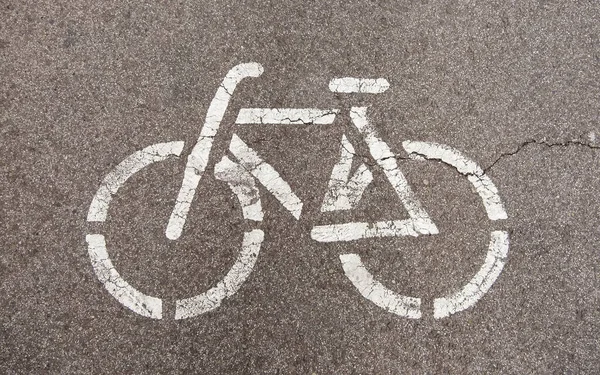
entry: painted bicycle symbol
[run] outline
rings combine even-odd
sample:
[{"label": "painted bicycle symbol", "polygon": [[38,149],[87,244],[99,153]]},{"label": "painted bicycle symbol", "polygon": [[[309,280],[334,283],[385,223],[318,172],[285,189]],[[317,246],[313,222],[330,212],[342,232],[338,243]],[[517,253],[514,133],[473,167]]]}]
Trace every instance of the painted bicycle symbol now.
[{"label": "painted bicycle symbol", "polygon": [[[303,203],[277,171],[234,133],[228,147],[233,158],[225,155],[214,166],[214,177],[227,183],[239,201],[244,219],[252,229],[245,232],[237,259],[225,277],[204,293],[176,301],[175,319],[191,318],[218,308],[224,299],[234,295],[252,272],[265,235],[260,228],[263,217],[259,185],[271,193],[298,221],[303,213]],[[408,219],[373,222],[353,222],[314,226],[310,236],[317,242],[346,242],[369,238],[434,235],[438,234],[438,229],[412,190],[389,147],[379,136],[367,117],[368,107],[351,107],[350,112],[351,123],[365,141],[373,158],[381,168],[408,213]],[[173,241],[181,236],[199,183],[209,163],[211,149],[230,99],[239,83],[246,77],[259,77],[264,69],[259,63],[244,63],[236,66],[227,73],[207,110],[206,119],[196,143],[187,159],[183,180],[175,205],[166,227],[166,236]],[[490,221],[507,219],[506,213],[495,185],[476,163],[449,146],[429,142],[403,141],[403,148],[411,157],[428,160],[440,160],[452,166],[469,180],[480,197]],[[471,280],[458,291],[433,300],[435,318],[443,318],[473,306],[489,289],[501,273],[508,253],[509,240],[507,231],[493,229],[485,262]],[[142,293],[122,278],[111,262],[103,233],[93,233],[86,236],[88,251],[95,273],[109,293],[125,306],[140,315],[156,319],[163,319],[162,299]],[[93,198],[87,217],[87,222],[104,222],[113,196],[129,178],[147,166],[181,154],[184,141],[154,144],[132,154],[115,167],[105,178]],[[398,294],[377,281],[367,269],[358,254],[348,253],[339,256],[344,273],[362,296],[391,313],[408,318],[422,317],[420,298]],[[349,210],[356,205],[365,189],[372,182],[372,174],[365,164],[361,164],[355,172],[351,173],[353,146],[345,135],[341,139],[340,159],[333,169],[321,211]],[[340,110],[307,108],[241,108],[237,116],[236,125],[254,124],[298,126],[326,125],[333,123]],[[353,94],[381,94],[389,88],[389,82],[382,78],[375,79],[346,77],[331,79],[329,89],[334,92]]]}]

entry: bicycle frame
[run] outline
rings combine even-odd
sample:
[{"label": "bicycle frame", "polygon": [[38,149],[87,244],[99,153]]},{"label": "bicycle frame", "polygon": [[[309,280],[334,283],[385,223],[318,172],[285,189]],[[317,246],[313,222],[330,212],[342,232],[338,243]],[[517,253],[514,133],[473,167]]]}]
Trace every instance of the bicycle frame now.
[{"label": "bicycle frame", "polygon": [[[366,223],[351,223],[334,226],[323,226],[314,228],[312,235],[316,241],[329,242],[338,237],[337,233],[346,233],[347,240],[372,237],[436,234],[438,230],[410,188],[405,178],[399,169],[393,154],[387,144],[381,140],[367,118],[367,107],[352,107],[350,111],[352,122],[364,137],[375,160],[382,167],[408,212],[410,219],[375,223],[374,230]],[[229,101],[238,83],[246,77],[259,77],[264,69],[257,63],[239,64],[230,70],[217,92],[207,112],[206,120],[197,142],[187,160],[184,177],[175,206],[166,229],[166,236],[174,241],[181,235],[196,189],[208,162],[213,140],[216,135]],[[300,218],[303,204],[287,183],[273,167],[261,159],[259,155],[234,134],[229,149],[247,171],[272,193],[280,202],[296,219]],[[241,108],[235,122],[237,126],[251,124],[298,126],[332,124],[340,109],[292,108]],[[376,94],[385,92],[389,87],[389,83],[384,78],[372,79],[347,77],[330,80],[329,87],[331,91],[342,93],[357,93]],[[236,185],[247,184],[249,179],[246,173],[238,168],[234,173],[231,160],[227,159],[227,168],[232,173],[225,173],[225,164],[217,164],[215,172],[225,177],[233,190],[237,190]],[[349,193],[354,196],[353,203],[357,201],[371,178],[369,173],[364,181],[350,191],[344,191],[330,182],[329,196],[345,197]],[[350,209],[354,205],[348,201],[344,204],[329,203],[333,199],[325,197],[325,210]],[[340,168],[345,168],[349,175],[349,165],[347,160],[344,166],[337,166],[336,176],[343,174]],[[344,135],[341,147],[352,147]],[[362,164],[358,172],[362,174],[369,170]]]}]

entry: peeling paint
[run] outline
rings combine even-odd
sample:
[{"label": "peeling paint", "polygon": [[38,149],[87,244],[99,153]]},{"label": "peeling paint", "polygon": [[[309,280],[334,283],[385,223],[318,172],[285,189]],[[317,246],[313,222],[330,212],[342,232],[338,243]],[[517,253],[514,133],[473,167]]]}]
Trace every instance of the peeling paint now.
[{"label": "peeling paint", "polygon": [[254,176],[259,182],[265,186],[268,191],[272,193],[277,200],[297,219],[299,219],[302,211],[303,203],[292,191],[288,183],[283,180],[275,169],[267,163],[253,150],[236,135],[234,133],[230,145],[230,151],[240,162],[242,166]]},{"label": "peeling paint", "polygon": [[344,77],[342,78],[334,78],[329,83],[329,87],[330,91],[338,93],[363,93],[376,94],[385,92],[390,86],[389,82],[384,78],[371,79],[365,78]]}]

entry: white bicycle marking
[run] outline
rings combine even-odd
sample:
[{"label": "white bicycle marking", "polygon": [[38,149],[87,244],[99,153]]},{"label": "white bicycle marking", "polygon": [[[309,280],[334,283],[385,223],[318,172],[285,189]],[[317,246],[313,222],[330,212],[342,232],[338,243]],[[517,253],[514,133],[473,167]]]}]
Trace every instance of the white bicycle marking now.
[{"label": "white bicycle marking", "polygon": [[369,124],[366,113],[368,107],[352,107],[350,114],[353,123],[363,136],[370,150],[371,154],[381,168],[392,185],[407,211],[415,226],[415,231],[422,234],[437,234],[438,230],[435,224],[431,220],[412,191],[406,179],[398,167],[395,156],[391,151],[386,143],[379,138],[375,129]]},{"label": "white bicycle marking", "polygon": [[375,280],[365,267],[358,255],[354,254],[344,254],[339,257],[341,261],[345,274],[352,283],[358,290],[362,296],[388,311],[395,314],[403,317],[417,319],[421,317],[421,313],[420,309],[421,303],[421,298],[408,297],[397,294],[388,289],[379,282]]},{"label": "white bicycle marking", "polygon": [[180,237],[198,184],[207,165],[210,152],[212,147],[213,139],[216,135],[230,99],[238,83],[246,77],[259,77],[263,72],[263,67],[257,63],[238,64],[228,72],[211,103],[207,111],[205,122],[197,142],[188,157],[183,180],[174,208],[167,225],[166,232],[167,238],[174,240]]},{"label": "white bicycle marking", "polygon": [[[408,214],[408,219],[381,221],[373,223],[355,222],[314,226],[310,236],[318,242],[347,242],[368,238],[433,235],[438,233],[438,229],[411,189],[388,145],[381,139],[367,117],[367,107],[352,107],[349,114],[353,124],[363,136],[371,154],[396,192]],[[224,156],[214,167],[214,177],[227,183],[239,201],[244,219],[252,221],[257,227],[264,218],[258,183],[262,184],[297,220],[301,217],[303,203],[283,178],[250,147],[234,134],[228,147],[234,159]],[[208,164],[211,149],[230,99],[238,83],[246,77],[259,77],[264,70],[259,63],[238,64],[228,72],[210,105],[199,137],[188,158],[182,184],[165,233],[169,239],[177,239],[181,234],[199,182]],[[175,320],[193,317],[218,308],[225,298],[233,296],[249,276],[256,262],[264,236],[263,230],[254,229],[244,233],[240,252],[232,267],[216,286],[201,294],[176,301]],[[469,283],[455,293],[434,300],[434,319],[443,318],[473,306],[490,288],[500,275],[508,256],[509,236],[506,231],[492,231],[489,247],[484,263]],[[507,215],[495,185],[477,164],[453,148],[436,143],[407,141],[402,145],[411,158],[439,160],[453,167],[468,178],[483,201],[488,218],[492,221],[506,219]],[[86,238],[89,254],[95,273],[109,293],[125,306],[138,314],[155,319],[162,319],[162,299],[146,295],[134,288],[121,277],[114,267],[107,252],[103,234],[88,234]],[[170,156],[179,156],[183,150],[184,142],[167,142],[153,145],[133,154],[117,165],[104,179],[92,201],[88,213],[88,222],[104,222],[113,196],[131,176],[150,164],[164,160]],[[323,212],[356,208],[366,188],[373,180],[373,174],[363,162],[351,176],[354,148],[344,134],[341,141],[340,160],[334,167],[321,208]],[[339,256],[345,274],[363,297],[388,311],[400,316],[417,319],[421,317],[421,299],[402,295],[386,288],[369,273],[359,255],[350,253]],[[292,108],[241,108],[235,124],[280,124],[285,125],[332,124],[340,111],[336,109]],[[380,93],[389,89],[389,82],[383,78],[371,79],[346,77],[332,79],[329,83],[330,90],[339,93]]]},{"label": "white bicycle marking", "polygon": [[225,277],[217,285],[206,292],[197,296],[176,301],[176,308],[175,319],[181,319],[193,317],[215,309],[220,306],[224,298],[233,296],[239,289],[251,272],[257,259],[264,236],[263,231],[257,229],[245,233],[241,251],[235,263]]},{"label": "white bicycle marking", "polygon": [[258,188],[256,187],[255,180],[249,172],[240,165],[232,161],[227,156],[223,156],[222,160],[215,165],[215,177],[220,180],[227,182],[231,189],[237,196],[242,208],[244,218],[255,221],[262,221],[263,217],[262,207]]},{"label": "white bicycle marking", "polygon": [[90,234],[85,237],[88,244],[88,251],[94,271],[97,277],[111,295],[116,298],[119,302],[133,311],[143,316],[155,319],[162,319],[162,299],[146,295],[134,288],[121,277],[114,267],[108,255],[104,236],[100,234]]},{"label": "white bicycle marking", "polygon": [[89,208],[87,218],[87,222],[103,222],[106,220],[108,208],[113,196],[118,190],[131,176],[150,164],[164,160],[171,156],[179,156],[183,150],[184,142],[166,142],[152,145],[134,153],[121,162],[105,177],[94,197]]},{"label": "white bicycle marking", "polygon": [[498,193],[498,190],[491,180],[477,164],[458,151],[448,146],[427,142],[404,141],[403,146],[407,153],[423,157],[427,159],[436,159],[454,167],[462,174],[467,176],[468,180],[472,183],[477,192],[481,197],[489,219],[493,221],[497,220],[506,219],[507,215]]},{"label": "white bicycle marking", "polygon": [[437,319],[443,318],[455,313],[466,309],[472,306],[489,290],[500,274],[505,264],[508,253],[509,243],[509,236],[507,232],[503,231],[495,231],[491,233],[491,238],[488,252],[483,265],[472,279],[459,291],[449,296],[441,298],[434,299],[434,318]]},{"label": "white bicycle marking", "polygon": [[242,166],[252,174],[259,182],[265,186],[267,190],[273,194],[282,204],[296,219],[300,218],[303,205],[302,201],[295,195],[288,184],[282,179],[277,171],[270,165],[262,160],[259,155],[241,140],[238,136],[234,134],[230,144],[230,152],[240,161]]},{"label": "white bicycle marking", "polygon": [[351,169],[355,151],[353,147],[345,135],[342,135],[341,147],[340,148],[341,153],[340,160],[333,168],[327,191],[321,207],[321,212],[325,212],[339,210],[349,210],[355,207],[360,200],[365,189],[373,180],[372,174],[364,163],[361,163],[354,175],[350,178]]},{"label": "white bicycle marking", "polygon": [[324,110],[312,108],[294,109],[296,108],[241,108],[236,120],[236,124],[330,124],[334,122],[335,117],[340,111],[336,109]]},{"label": "white bicycle marking", "polygon": [[343,78],[335,78],[329,81],[329,87],[330,91],[338,93],[367,93],[376,94],[385,92],[390,86],[389,82],[383,78],[372,79],[362,78],[345,77]]}]

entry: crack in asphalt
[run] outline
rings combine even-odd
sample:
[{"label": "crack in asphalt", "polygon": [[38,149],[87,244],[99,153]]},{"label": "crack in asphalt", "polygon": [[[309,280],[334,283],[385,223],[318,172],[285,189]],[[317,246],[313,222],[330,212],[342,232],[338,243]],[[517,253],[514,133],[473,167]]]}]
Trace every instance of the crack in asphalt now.
[{"label": "crack in asphalt", "polygon": [[540,140],[531,139],[525,141],[519,145],[517,147],[514,151],[501,153],[489,166],[483,169],[484,173],[487,172],[499,162],[503,159],[508,157],[517,155],[522,150],[530,145],[540,145],[544,146],[548,148],[561,147],[567,147],[574,146],[585,147],[594,150],[599,150],[600,146],[594,145],[578,140],[572,140],[561,142],[549,142],[545,140]]},{"label": "crack in asphalt", "polygon": [[[596,145],[577,140],[571,140],[560,142],[551,142],[544,140],[529,139],[518,145],[514,151],[507,152],[503,152],[492,162],[486,167],[481,169],[486,173],[503,159],[508,157],[517,155],[519,153],[524,149],[531,145],[540,145],[548,148],[563,147],[569,147],[574,146],[583,147],[594,150],[600,150],[600,145]],[[364,163],[371,167],[376,167],[377,163],[370,162],[371,158],[367,155],[355,152],[352,152],[342,145],[347,152],[355,156],[362,158]],[[413,158],[395,154],[395,155],[382,158],[378,161],[386,160],[390,158],[394,158],[398,160],[414,160]],[[410,155],[417,155],[425,158],[425,156],[415,152]],[[467,173],[463,175],[471,175],[473,174]],[[443,163],[440,159],[439,161]]]}]

